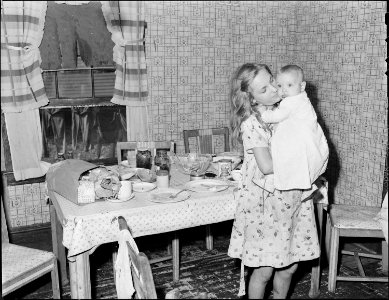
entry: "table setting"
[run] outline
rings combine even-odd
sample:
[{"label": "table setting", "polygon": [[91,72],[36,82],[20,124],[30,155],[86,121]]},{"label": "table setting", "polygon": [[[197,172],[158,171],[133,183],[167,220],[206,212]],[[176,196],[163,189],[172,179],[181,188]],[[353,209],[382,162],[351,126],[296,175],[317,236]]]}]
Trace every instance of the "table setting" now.
[{"label": "table setting", "polygon": [[[231,186],[235,187],[241,178],[241,172],[239,168],[242,160],[240,154],[233,152],[224,152],[214,156],[207,154],[190,153],[178,154],[167,152],[169,160],[163,173],[150,163],[150,169],[130,167],[128,161],[124,160],[117,166],[110,167],[111,170],[117,170],[122,181],[126,180],[132,183],[132,191],[131,195],[139,193],[147,193],[146,200],[151,202],[163,204],[184,201],[190,198],[192,193],[215,193],[225,191]],[[177,175],[172,178],[172,170]],[[127,195],[128,201],[134,198]],[[124,201],[117,201],[118,204]]]}]

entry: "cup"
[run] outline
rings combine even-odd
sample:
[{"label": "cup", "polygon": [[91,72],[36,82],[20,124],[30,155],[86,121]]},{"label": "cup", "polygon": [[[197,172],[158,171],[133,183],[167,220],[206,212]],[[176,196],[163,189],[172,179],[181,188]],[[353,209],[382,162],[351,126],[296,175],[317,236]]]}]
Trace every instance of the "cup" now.
[{"label": "cup", "polygon": [[168,188],[169,186],[169,172],[166,170],[159,170],[157,173],[157,175],[156,184],[158,188]]},{"label": "cup", "polygon": [[130,181],[120,181],[121,185],[121,186],[118,193],[118,199],[120,200],[124,200],[129,198],[132,194],[132,182]]},{"label": "cup", "polygon": [[241,170],[232,170],[231,173],[231,175],[234,181],[241,181],[243,177],[242,174]]}]

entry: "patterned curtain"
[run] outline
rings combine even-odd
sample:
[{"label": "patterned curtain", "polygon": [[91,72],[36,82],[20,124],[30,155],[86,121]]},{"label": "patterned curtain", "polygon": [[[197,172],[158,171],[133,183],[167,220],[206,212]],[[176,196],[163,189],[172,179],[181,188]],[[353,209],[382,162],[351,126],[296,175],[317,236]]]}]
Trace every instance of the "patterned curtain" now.
[{"label": "patterned curtain", "polygon": [[49,101],[46,95],[42,78],[40,65],[41,61],[39,46],[42,40],[47,6],[47,1],[1,1],[1,107],[4,114],[9,143],[14,176],[16,180],[23,180],[42,176],[46,174],[50,164],[42,161],[42,135],[39,114],[39,107],[46,105]]},{"label": "patterned curtain", "polygon": [[46,95],[43,82],[40,65],[41,61],[39,46],[42,40],[47,6],[47,1],[1,1],[1,107],[4,112],[20,112],[40,107],[46,105],[49,101]]},{"label": "patterned curtain", "polygon": [[113,51],[113,59],[116,64],[116,76],[114,94],[111,102],[117,104],[127,106],[127,140],[145,140],[149,139],[148,126],[147,101],[148,94],[147,85],[147,75],[144,44],[144,32],[145,28],[144,13],[144,1],[101,1],[102,5],[102,11],[106,21],[108,31],[112,34],[112,39],[115,44]]}]

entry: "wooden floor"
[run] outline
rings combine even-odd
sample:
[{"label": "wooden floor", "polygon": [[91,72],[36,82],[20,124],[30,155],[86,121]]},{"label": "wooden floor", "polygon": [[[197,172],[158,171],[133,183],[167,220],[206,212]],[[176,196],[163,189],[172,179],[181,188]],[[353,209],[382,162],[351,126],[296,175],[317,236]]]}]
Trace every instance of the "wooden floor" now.
[{"label": "wooden floor", "polygon": [[[177,287],[181,290],[183,297],[187,299],[194,298],[197,292],[204,291],[209,292],[211,298],[221,298],[236,299],[239,281],[240,268],[237,263],[226,255],[232,223],[228,221],[213,225],[213,230],[215,234],[215,250],[205,250],[205,227],[200,227],[183,230],[180,234],[181,252],[181,274],[179,283],[172,283],[171,262],[160,263],[152,266],[153,274],[159,298],[163,298],[167,291]],[[388,299],[388,283],[367,283],[339,282],[335,293],[329,293],[327,289],[328,268],[324,260],[320,299]],[[93,298],[105,299],[116,298],[116,292],[113,280],[111,253],[111,245],[104,245],[99,247],[91,257],[92,288]],[[10,234],[11,242],[21,245],[49,251],[52,251],[50,227]],[[7,296],[3,299],[31,299],[38,298],[47,299],[51,298],[50,276],[47,276]],[[150,258],[154,258],[165,254],[168,237],[163,235],[136,238],[139,248]],[[307,299],[310,285],[310,266],[302,264],[295,276],[295,281],[292,285],[290,299]],[[345,249],[351,250],[362,247],[371,252],[380,252],[381,241],[371,239],[358,244],[350,238],[344,245]],[[357,272],[357,264],[352,256],[343,256],[341,272]],[[381,266],[377,260],[365,261],[364,264],[366,273],[377,272],[382,276]],[[62,296],[65,300],[70,298],[70,290],[68,285],[62,289]],[[270,290],[268,297],[271,298]]]}]

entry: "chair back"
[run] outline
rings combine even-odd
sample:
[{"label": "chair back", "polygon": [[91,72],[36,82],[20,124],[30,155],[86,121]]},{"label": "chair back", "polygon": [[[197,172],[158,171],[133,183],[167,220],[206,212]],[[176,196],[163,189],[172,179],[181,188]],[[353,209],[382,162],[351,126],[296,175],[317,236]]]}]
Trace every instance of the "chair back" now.
[{"label": "chair back", "polygon": [[202,129],[184,130],[183,132],[185,153],[194,152],[205,154],[216,154],[222,152],[226,152],[230,151],[229,131],[228,127],[220,127],[222,128]]},{"label": "chair back", "polygon": [[[136,298],[141,299],[157,299],[156,291],[153,278],[152,272],[149,261],[147,257],[144,253],[140,252],[139,251],[138,255],[127,241],[128,252],[130,257],[131,265],[131,270],[133,279],[133,283],[136,294]],[[123,217],[119,216],[118,218],[119,228],[121,230],[126,230],[130,231],[126,221]]]},{"label": "chair back", "polygon": [[[174,152],[175,144],[173,141],[152,141],[140,142],[134,141],[131,141],[127,142],[117,142],[117,155],[118,163],[119,165],[122,161],[123,150],[133,151],[133,157],[135,157],[137,153],[138,149],[145,149],[145,148],[150,150],[152,154],[152,157],[155,157],[156,153],[157,150],[161,149],[165,149]],[[127,154],[127,158],[129,163],[131,162],[128,158],[129,154]],[[134,165],[130,166],[133,167],[137,167]]]},{"label": "chair back", "polygon": [[7,226],[5,214],[3,204],[3,199],[1,195],[1,236],[2,244],[5,243],[9,243],[8,229]]}]

